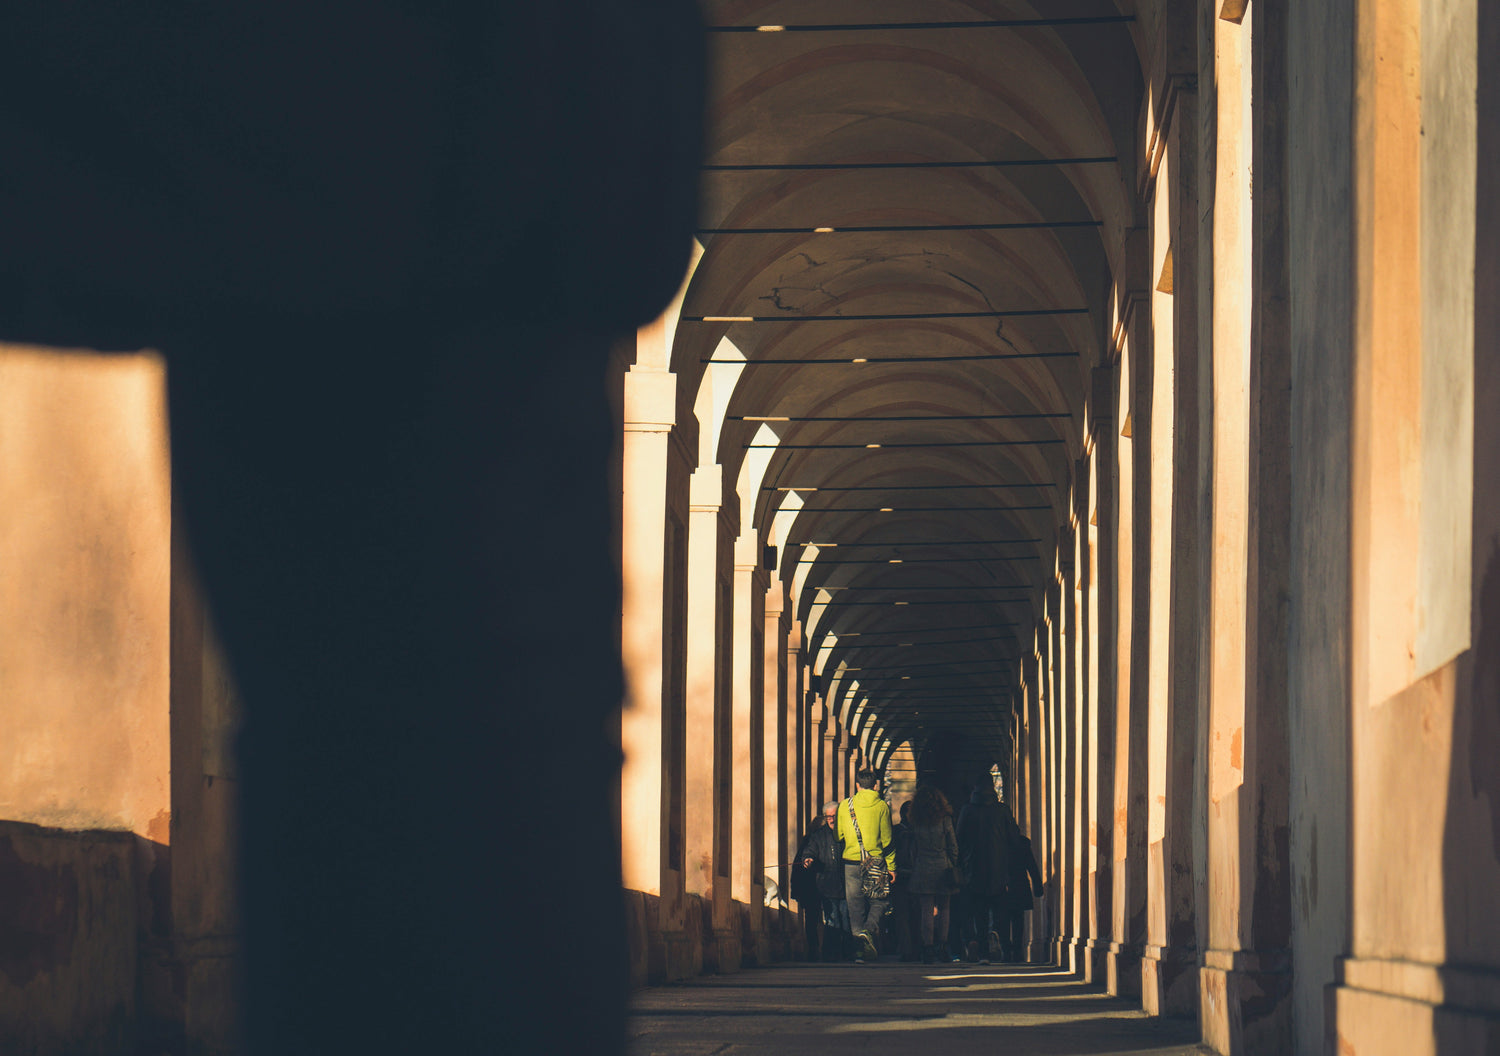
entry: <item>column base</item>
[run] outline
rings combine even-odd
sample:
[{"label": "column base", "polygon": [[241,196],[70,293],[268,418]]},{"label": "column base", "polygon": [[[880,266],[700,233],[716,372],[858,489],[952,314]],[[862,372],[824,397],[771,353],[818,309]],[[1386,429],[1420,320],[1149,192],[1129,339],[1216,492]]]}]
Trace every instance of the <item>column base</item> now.
[{"label": "column base", "polygon": [[1085,981],[1093,985],[1105,985],[1108,975],[1108,955],[1110,943],[1096,939],[1091,939],[1086,941],[1083,956],[1083,972]]},{"label": "column base", "polygon": [[1110,942],[1107,948],[1104,984],[1108,993],[1117,997],[1140,998],[1140,969],[1142,950],[1139,945]]},{"label": "column base", "polygon": [[1073,974],[1086,979],[1088,974],[1089,952],[1090,940],[1080,937],[1068,939],[1067,949],[1068,959],[1067,965]]},{"label": "column base", "polygon": [[677,982],[692,978],[698,974],[701,966],[701,950],[695,960],[694,945],[685,930],[663,931],[658,936],[659,946],[660,982]]},{"label": "column base", "polygon": [[1147,945],[1144,949],[1141,961],[1141,998],[1143,1009],[1154,1016],[1189,1017],[1195,1016],[1198,1005],[1198,961],[1196,949],[1190,948]]},{"label": "column base", "polygon": [[[1284,950],[1270,952],[1206,950],[1199,971],[1199,1016],[1204,1043],[1223,1056],[1248,1056],[1291,1051],[1291,977],[1289,952]],[[1374,1049],[1364,1051],[1395,1051]]]},{"label": "column base", "polygon": [[1404,1056],[1443,1056],[1450,1053],[1487,1053],[1500,1051],[1500,974],[1418,963],[1344,958],[1338,964],[1337,981],[1328,988],[1334,1012],[1329,1018],[1331,1038],[1328,1052],[1399,1052]]}]

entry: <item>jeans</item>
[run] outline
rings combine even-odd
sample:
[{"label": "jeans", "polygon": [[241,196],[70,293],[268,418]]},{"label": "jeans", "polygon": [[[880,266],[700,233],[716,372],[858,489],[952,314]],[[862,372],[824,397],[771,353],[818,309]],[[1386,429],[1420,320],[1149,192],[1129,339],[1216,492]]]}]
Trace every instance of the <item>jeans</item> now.
[{"label": "jeans", "polygon": [[844,931],[849,931],[849,916],[847,900],[841,899],[835,899],[824,897],[822,901],[824,921],[827,926]]},{"label": "jeans", "polygon": [[869,933],[872,937],[878,933],[880,923],[886,913],[886,901],[866,898],[863,892],[863,869],[860,863],[846,861],[844,865],[846,901],[848,908],[850,929],[852,934]]}]

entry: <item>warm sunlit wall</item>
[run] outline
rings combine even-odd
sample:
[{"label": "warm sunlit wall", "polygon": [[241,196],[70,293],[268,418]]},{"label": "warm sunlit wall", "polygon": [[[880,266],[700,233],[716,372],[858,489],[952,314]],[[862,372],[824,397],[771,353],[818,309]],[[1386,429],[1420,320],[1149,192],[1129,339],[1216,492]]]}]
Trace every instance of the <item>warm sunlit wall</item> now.
[{"label": "warm sunlit wall", "polygon": [[169,659],[170,495],[163,366],[156,356],[60,355],[7,346],[0,353],[0,678],[0,818],[71,829],[122,829],[167,843],[170,805],[168,719]]}]

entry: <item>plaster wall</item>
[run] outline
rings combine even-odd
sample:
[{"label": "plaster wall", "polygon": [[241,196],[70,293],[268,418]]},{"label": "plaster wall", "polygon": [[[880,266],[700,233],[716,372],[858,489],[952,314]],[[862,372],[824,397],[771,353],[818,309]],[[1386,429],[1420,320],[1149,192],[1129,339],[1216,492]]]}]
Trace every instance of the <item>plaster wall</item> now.
[{"label": "plaster wall", "polygon": [[170,499],[163,366],[155,356],[62,355],[8,345],[0,349],[0,559],[0,726],[0,818],[69,829],[120,829],[167,843],[170,815],[168,724],[169,655]]},{"label": "plaster wall", "polygon": [[176,837],[170,771],[170,687],[171,507],[162,363],[154,355],[108,356],[0,346],[0,629],[0,829],[0,1036],[23,1052],[116,1053],[133,1044],[139,1024],[138,995],[143,941],[166,940],[171,841]]}]

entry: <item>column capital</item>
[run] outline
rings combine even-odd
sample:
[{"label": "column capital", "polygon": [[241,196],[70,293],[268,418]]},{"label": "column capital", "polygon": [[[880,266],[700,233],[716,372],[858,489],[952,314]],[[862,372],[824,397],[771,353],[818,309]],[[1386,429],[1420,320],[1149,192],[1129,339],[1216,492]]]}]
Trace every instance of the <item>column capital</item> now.
[{"label": "column capital", "polygon": [[676,375],[667,372],[644,370],[637,366],[630,369],[624,376],[623,415],[625,432],[668,432],[676,423]]},{"label": "column capital", "polygon": [[734,566],[737,571],[759,571],[761,566],[761,553],[758,530],[752,528],[744,530],[734,543]]},{"label": "column capital", "polygon": [[764,613],[768,622],[774,619],[779,620],[784,611],[785,593],[779,580],[773,580],[765,594]]},{"label": "column capital", "polygon": [[723,480],[722,467],[716,464],[697,467],[690,476],[689,497],[690,512],[718,512],[723,504]]}]

